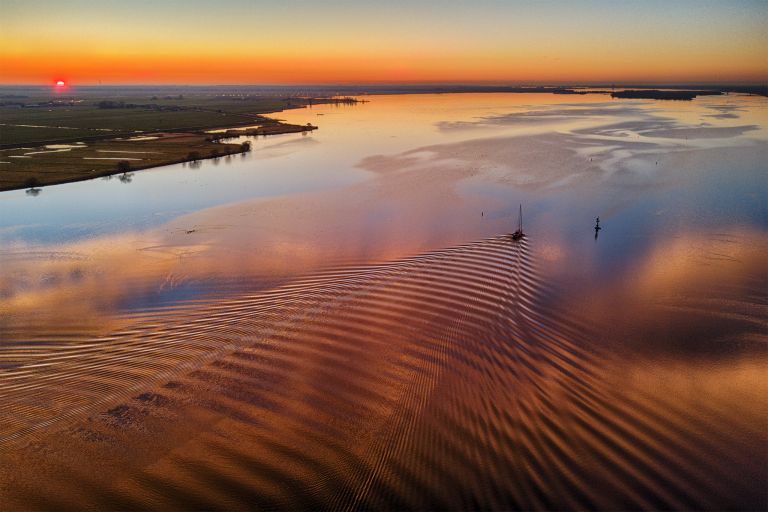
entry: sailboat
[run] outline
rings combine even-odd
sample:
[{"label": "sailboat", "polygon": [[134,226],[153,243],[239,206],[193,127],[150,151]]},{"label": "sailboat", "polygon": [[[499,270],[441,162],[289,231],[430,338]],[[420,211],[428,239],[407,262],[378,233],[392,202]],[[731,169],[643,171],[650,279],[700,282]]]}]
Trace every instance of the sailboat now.
[{"label": "sailboat", "polygon": [[519,214],[518,224],[518,228],[511,236],[513,240],[519,240],[523,238],[525,236],[523,232],[522,221],[522,205],[520,205]]}]

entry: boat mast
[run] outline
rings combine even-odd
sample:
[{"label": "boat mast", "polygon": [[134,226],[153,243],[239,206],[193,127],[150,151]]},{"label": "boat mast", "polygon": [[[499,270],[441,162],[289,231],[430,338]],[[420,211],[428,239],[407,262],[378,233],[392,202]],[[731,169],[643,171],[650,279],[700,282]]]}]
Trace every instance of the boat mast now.
[{"label": "boat mast", "polygon": [[518,230],[521,234],[522,232],[522,206],[520,203],[519,210],[519,226]]}]

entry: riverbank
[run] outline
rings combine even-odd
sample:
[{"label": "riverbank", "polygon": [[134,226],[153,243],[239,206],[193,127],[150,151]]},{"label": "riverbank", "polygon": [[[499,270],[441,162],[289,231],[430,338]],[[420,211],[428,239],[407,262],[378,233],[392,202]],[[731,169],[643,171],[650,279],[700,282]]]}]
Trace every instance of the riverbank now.
[{"label": "riverbank", "polygon": [[217,134],[156,132],[130,138],[119,138],[67,144],[47,144],[40,146],[0,150],[0,191],[23,189],[29,189],[31,194],[39,193],[39,187],[85,180],[119,174],[127,177],[131,172],[186,162],[194,163],[206,159],[228,158],[236,154],[248,152],[251,148],[249,143],[228,143],[221,140],[229,137],[247,135],[270,135],[301,132],[317,129],[317,126],[288,124],[275,121],[263,127],[239,132],[228,131]]},{"label": "riverbank", "polygon": [[83,91],[77,90],[55,95],[34,89],[13,89],[17,94],[0,94],[0,150],[54,144],[67,144],[134,136],[151,132],[195,133],[221,128],[244,126],[269,126],[281,124],[278,120],[266,116],[287,110],[311,108],[323,104],[352,105],[361,101],[350,97],[320,97],[301,92],[278,97],[235,92],[211,94],[205,91],[187,91],[183,94],[162,96],[157,90],[152,97],[152,89]]},{"label": "riverbank", "polygon": [[268,124],[256,127],[235,127],[224,130],[211,131],[207,132],[209,137],[216,141],[228,138],[247,136],[262,136],[292,133],[310,132],[319,128],[309,123],[305,125],[297,125],[277,122],[274,124]]},{"label": "riverbank", "polygon": [[130,88],[126,89],[104,88],[71,90],[59,95],[37,88],[13,88],[14,94],[0,94],[0,191],[28,188],[39,191],[38,187],[77,181],[209,158],[218,158],[248,151],[247,146],[226,143],[225,138],[306,132],[318,128],[309,124],[289,124],[266,115],[294,109],[308,109],[321,104],[352,105],[362,101],[355,98],[336,96],[319,96],[303,93],[273,95],[189,89],[177,94],[163,89]]}]

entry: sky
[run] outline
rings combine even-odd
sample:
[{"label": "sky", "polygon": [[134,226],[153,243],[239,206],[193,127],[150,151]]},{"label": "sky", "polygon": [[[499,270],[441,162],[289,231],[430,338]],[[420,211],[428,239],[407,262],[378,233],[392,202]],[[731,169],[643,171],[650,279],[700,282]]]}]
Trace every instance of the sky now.
[{"label": "sky", "polygon": [[768,0],[583,0],[579,1],[449,0],[303,1],[215,0],[0,0],[0,84],[46,84],[62,79],[71,84],[277,84],[449,82],[454,83],[615,83],[768,82]]}]

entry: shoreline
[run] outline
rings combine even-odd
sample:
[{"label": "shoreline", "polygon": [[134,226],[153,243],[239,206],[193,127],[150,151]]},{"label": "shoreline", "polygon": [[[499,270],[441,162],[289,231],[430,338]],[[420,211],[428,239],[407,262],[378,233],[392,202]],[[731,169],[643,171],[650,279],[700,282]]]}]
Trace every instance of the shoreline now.
[{"label": "shoreline", "polygon": [[[315,131],[318,127],[310,124],[304,125],[295,125],[264,117],[269,122],[263,126],[247,130],[236,130],[238,125],[223,126],[218,129],[229,129],[225,132],[213,134],[198,130],[173,132],[149,132],[135,133],[136,137],[151,137],[152,141],[182,139],[190,139],[181,152],[189,150],[186,156],[135,164],[127,157],[124,161],[115,156],[113,166],[100,169],[92,169],[74,170],[64,176],[47,178],[44,171],[36,171],[34,176],[25,177],[10,185],[0,184],[0,192],[19,190],[27,190],[32,195],[37,195],[45,187],[118,175],[124,175],[139,171],[183,163],[192,163],[250,152],[252,148],[248,141],[242,144],[223,142],[223,140],[243,136],[264,136]],[[131,145],[131,149],[145,149],[144,141],[119,138],[100,138],[90,139],[80,139],[76,142],[94,142],[98,145],[103,144]],[[44,150],[48,146],[66,142],[47,141],[31,148]],[[151,153],[139,151],[122,151],[126,154],[135,153]],[[55,167],[57,162],[48,162],[49,167]],[[253,125],[253,119],[241,126]],[[17,147],[1,150],[8,151],[21,149]],[[65,141],[72,145],[72,139]],[[46,167],[44,163],[37,167]],[[195,151],[203,148],[203,152]],[[201,142],[205,147],[200,147]]]},{"label": "shoreline", "polygon": [[16,190],[37,191],[38,194],[44,187],[51,186],[60,185],[99,178],[110,177],[120,175],[128,175],[138,171],[184,163],[191,163],[250,152],[250,147],[247,149],[242,149],[240,144],[222,144],[236,147],[236,150],[214,155],[210,154],[206,155],[201,155],[197,158],[193,159],[187,158],[173,160],[155,164],[139,165],[123,170],[114,169],[96,173],[86,177],[81,177],[65,178],[59,181],[53,181],[46,183],[33,186],[27,186],[7,188],[0,187],[0,192],[4,192]]},{"label": "shoreline", "polygon": [[[36,196],[44,187],[125,174],[183,163],[192,163],[251,152],[251,145],[247,142],[241,144],[222,142],[233,137],[278,135],[290,133],[299,133],[317,130],[318,126],[289,124],[278,121],[275,124],[243,131],[229,131],[219,134],[211,134],[203,132],[177,132],[166,134],[159,132],[146,132],[139,136],[152,137],[153,141],[134,141],[114,138],[96,140],[96,145],[114,144],[118,146],[130,144],[131,149],[145,149],[151,142],[155,143],[152,148],[159,143],[182,141],[171,155],[186,154],[186,156],[179,156],[142,163],[134,164],[131,158],[107,157],[114,164],[100,169],[87,168],[73,169],[69,173],[59,172],[58,176],[47,177],[45,170],[36,170],[25,174],[10,185],[0,184],[0,192],[8,192],[14,190],[26,190]],[[39,167],[57,168],[58,161],[42,162]],[[151,151],[116,151],[115,154],[154,153]],[[47,146],[55,143],[40,144],[34,149],[43,149]],[[111,152],[97,149],[96,152]],[[78,163],[87,161],[79,159]]]},{"label": "shoreline", "polygon": [[[27,189],[32,196],[40,193],[42,187],[80,181],[247,152],[251,149],[225,140],[233,137],[287,134],[312,131],[318,128],[310,123],[303,125],[290,124],[267,115],[290,110],[328,104],[349,105],[366,102],[352,97],[229,97],[188,96],[185,100],[180,94],[177,101],[186,101],[188,105],[178,106],[159,103],[143,104],[112,100],[81,106],[62,100],[47,100],[35,103],[34,98],[23,98],[30,107],[2,108],[8,123],[2,125],[4,138],[0,139],[0,192]],[[69,124],[68,117],[81,109],[85,120],[77,129],[79,133],[63,134],[60,129]],[[14,130],[39,129],[40,137],[15,137]],[[144,101],[138,96],[133,101]]]},{"label": "shoreline", "polygon": [[[369,101],[348,97],[311,97],[290,97],[280,100],[256,98],[253,111],[231,111],[227,109],[191,106],[167,113],[171,115],[181,113],[192,113],[221,115],[235,118],[212,123],[199,124],[200,120],[196,120],[197,124],[166,127],[151,126],[132,129],[111,128],[104,132],[102,128],[86,127],[69,129],[82,131],[78,134],[46,137],[38,140],[23,140],[5,143],[0,136],[0,151],[32,147],[40,147],[50,144],[72,144],[76,142],[89,142],[109,140],[118,138],[143,136],[156,132],[185,134],[190,133],[206,134],[213,130],[231,129],[248,126],[259,125],[263,127],[289,124],[267,116],[290,110],[308,108],[318,105],[352,105]],[[152,110],[135,108],[142,105],[119,108],[103,108],[98,112],[111,114],[115,112],[129,114],[152,112]],[[26,127],[25,124],[7,123],[0,114],[1,126],[9,130],[18,127]],[[32,113],[40,113],[39,109],[25,108],[17,104],[17,112],[28,111]],[[0,100],[0,113],[5,115],[12,111]],[[62,105],[49,102],[43,105],[54,108],[50,112],[61,109]],[[61,126],[37,126],[38,129],[65,128]],[[272,101],[268,106],[261,105],[259,100]],[[291,132],[270,131],[264,134],[290,133]],[[38,107],[44,104],[31,104]],[[147,124],[152,122],[146,121],[141,124]],[[276,106],[275,102],[282,103]]]},{"label": "shoreline", "polygon": [[[192,162],[247,152],[241,145],[222,142],[226,139],[245,136],[264,136],[312,131],[319,128],[309,123],[302,125],[290,124],[265,115],[316,105],[365,103],[365,99],[338,96],[329,98],[306,97],[302,98],[284,98],[281,106],[258,112],[231,112],[227,115],[241,118],[234,122],[230,119],[225,123],[191,127],[148,130],[45,139],[34,143],[0,144],[0,192],[28,189],[31,194],[40,193],[41,187],[69,183],[188,162]],[[462,88],[438,90],[390,90],[386,94],[452,93],[471,92],[538,93],[564,95],[603,94],[615,99],[691,100],[700,95],[722,95],[725,91],[700,89],[690,90],[629,89],[615,92],[602,89],[555,87],[489,87],[480,91]],[[69,146],[80,155],[84,153],[92,157],[68,158],[70,149],[55,150],[52,146]],[[166,158],[153,157],[131,158],[131,153],[165,154]],[[144,142],[149,139],[172,140],[175,144],[161,145]],[[120,157],[106,157],[98,153],[127,154],[123,162]],[[378,92],[370,91],[361,94],[375,96]]]},{"label": "shoreline", "polygon": [[[326,99],[313,99],[314,103],[289,105],[284,108],[251,114],[240,114],[247,117],[240,122],[230,122],[214,125],[195,126],[178,128],[150,130],[138,130],[127,132],[75,136],[54,138],[33,142],[0,143],[0,151],[33,147],[37,148],[52,144],[72,144],[76,142],[88,142],[112,140],[129,137],[147,136],[157,132],[184,134],[200,134],[211,135],[211,130],[232,129],[260,124],[260,128],[268,126],[302,126],[300,125],[292,125],[266,116],[290,110],[305,108],[312,105],[339,104],[343,102]],[[264,135],[270,134],[291,133],[291,131],[270,131]],[[367,100],[358,100],[357,103],[363,103]]]},{"label": "shoreline", "polygon": [[218,142],[224,139],[243,136],[263,136],[293,133],[311,132],[319,128],[309,123],[306,125],[296,125],[280,122],[278,120],[278,124],[261,126],[256,128],[240,129],[236,126],[227,127],[227,131],[219,133],[215,133],[205,132],[207,136],[214,141]]}]

